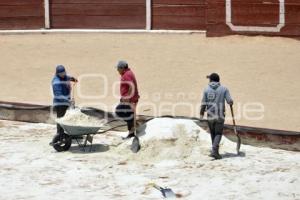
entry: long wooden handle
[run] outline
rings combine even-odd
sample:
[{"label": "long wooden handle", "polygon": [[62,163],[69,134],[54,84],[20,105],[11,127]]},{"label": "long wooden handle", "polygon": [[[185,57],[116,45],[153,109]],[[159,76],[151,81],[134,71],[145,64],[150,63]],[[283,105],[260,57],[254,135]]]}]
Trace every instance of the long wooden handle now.
[{"label": "long wooden handle", "polygon": [[236,125],[235,120],[233,109],[233,106],[231,104],[230,107],[231,111],[233,122],[234,127]]},{"label": "long wooden handle", "polygon": [[161,191],[165,188],[163,188],[155,184],[153,184],[153,187],[160,191]]},{"label": "long wooden handle", "polygon": [[241,140],[241,139],[237,131],[237,129],[235,119],[233,110],[233,106],[231,104],[230,106],[233,120],[234,132],[237,137],[237,146],[236,148],[238,156],[240,154]]},{"label": "long wooden handle", "polygon": [[76,83],[73,83],[72,86],[72,100],[74,100],[75,94],[75,89]]},{"label": "long wooden handle", "polygon": [[234,129],[235,134],[237,135],[236,124],[235,118],[234,114],[233,107],[231,104],[230,106],[232,117]]}]

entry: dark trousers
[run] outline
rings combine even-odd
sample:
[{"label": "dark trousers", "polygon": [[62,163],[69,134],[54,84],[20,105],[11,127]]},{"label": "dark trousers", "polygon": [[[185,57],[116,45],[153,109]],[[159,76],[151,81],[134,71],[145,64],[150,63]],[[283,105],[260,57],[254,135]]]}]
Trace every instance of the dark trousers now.
[{"label": "dark trousers", "polygon": [[125,103],[120,103],[117,107],[115,112],[117,116],[126,122],[127,124],[128,131],[131,131],[134,126],[134,113],[130,105]]},{"label": "dark trousers", "polygon": [[223,132],[224,124],[224,120],[222,119],[211,119],[213,120],[208,120],[208,123],[211,135],[212,145],[213,151],[215,151],[219,149],[219,145],[221,141]]},{"label": "dark trousers", "polygon": [[[70,106],[61,105],[59,106],[55,106],[54,108],[57,114],[57,118],[60,118],[64,116],[66,112],[69,107]],[[61,135],[64,134],[64,130],[58,123],[57,125],[57,134]]]}]

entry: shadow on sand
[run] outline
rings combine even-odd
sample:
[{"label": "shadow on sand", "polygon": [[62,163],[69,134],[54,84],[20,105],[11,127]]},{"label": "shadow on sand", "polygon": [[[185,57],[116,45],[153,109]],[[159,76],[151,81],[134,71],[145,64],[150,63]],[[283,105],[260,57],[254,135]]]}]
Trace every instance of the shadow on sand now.
[{"label": "shadow on sand", "polygon": [[88,153],[86,154],[95,153],[103,153],[109,151],[110,149],[109,145],[103,144],[94,144],[91,146],[92,145],[88,145],[84,148],[81,146],[75,145],[77,146],[72,146],[69,150],[69,152],[79,154],[84,154]]},{"label": "shadow on sand", "polygon": [[229,158],[240,157],[246,157],[246,153],[245,152],[241,152],[238,154],[230,153],[226,152],[226,153],[221,155],[223,159]]}]

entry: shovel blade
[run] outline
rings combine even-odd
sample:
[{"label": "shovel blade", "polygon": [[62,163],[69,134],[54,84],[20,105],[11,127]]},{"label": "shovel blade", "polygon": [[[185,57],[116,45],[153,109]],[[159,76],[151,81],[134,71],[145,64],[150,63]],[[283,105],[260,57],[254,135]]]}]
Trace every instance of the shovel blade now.
[{"label": "shovel blade", "polygon": [[140,149],[141,148],[139,140],[140,139],[136,136],[135,136],[132,142],[131,148],[130,148],[133,153],[137,153]]},{"label": "shovel blade", "polygon": [[163,191],[161,191],[165,199],[166,198],[176,198],[176,194],[171,190],[173,189],[167,188],[163,189],[161,190]]},{"label": "shovel blade", "polygon": [[155,184],[153,184],[153,187],[160,191],[164,198],[176,198],[176,194],[171,190],[173,189],[168,188],[164,188],[159,186]]},{"label": "shovel blade", "polygon": [[237,136],[237,145],[236,149],[238,156],[240,154],[241,140],[240,136],[238,134]]}]

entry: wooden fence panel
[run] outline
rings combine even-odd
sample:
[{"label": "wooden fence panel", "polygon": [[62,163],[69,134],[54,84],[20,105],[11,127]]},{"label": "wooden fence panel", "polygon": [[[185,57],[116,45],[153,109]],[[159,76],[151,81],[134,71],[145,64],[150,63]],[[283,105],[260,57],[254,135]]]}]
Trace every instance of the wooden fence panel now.
[{"label": "wooden fence panel", "polygon": [[146,5],[145,0],[52,0],[50,2],[51,24],[51,28],[85,28],[108,29],[144,29],[146,25]]},{"label": "wooden fence panel", "polygon": [[0,28],[1,30],[8,29],[36,29],[43,28],[44,26],[44,4],[43,0],[1,0],[0,3]]},{"label": "wooden fence panel", "polygon": [[[280,23],[280,5],[279,0],[231,0],[231,21],[234,26],[240,26],[245,27],[240,30],[233,30],[226,22],[226,0],[207,0],[208,5],[207,8],[207,36],[220,36],[233,34],[256,35],[285,36],[290,37],[300,37],[300,1],[294,0],[285,0],[282,5],[284,9],[282,10],[284,22],[285,23]],[[282,24],[282,28],[270,31],[269,27],[275,28],[281,24]],[[246,26],[249,30],[245,30]],[[253,28],[254,27],[260,27],[258,28]]]},{"label": "wooden fence panel", "polygon": [[184,30],[205,30],[206,26],[206,4],[205,0],[152,0],[152,29],[163,29]]}]

